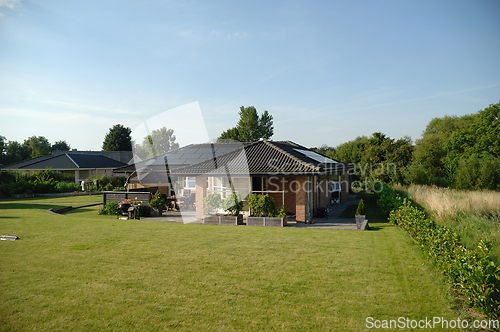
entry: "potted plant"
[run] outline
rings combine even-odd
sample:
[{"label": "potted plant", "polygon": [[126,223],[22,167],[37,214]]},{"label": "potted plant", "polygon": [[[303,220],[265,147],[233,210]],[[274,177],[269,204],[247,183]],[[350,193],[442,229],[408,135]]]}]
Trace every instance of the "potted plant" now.
[{"label": "potted plant", "polygon": [[149,202],[149,206],[154,209],[157,209],[158,211],[159,216],[162,216],[162,213],[164,208],[166,204],[166,200],[165,199],[158,190],[157,191],[154,195],[152,200]]},{"label": "potted plant", "polygon": [[243,216],[239,213],[243,208],[243,203],[240,198],[238,193],[234,193],[228,196],[224,201],[222,201],[221,207],[227,212],[227,216],[219,216],[219,224],[230,225],[238,225],[243,224]]},{"label": "potted plant", "polygon": [[356,221],[357,229],[360,229],[363,223],[366,218],[365,207],[363,199],[360,199],[356,212],[355,219],[356,217]]},{"label": "potted plant", "polygon": [[274,200],[271,196],[267,195],[261,195],[261,199],[262,213],[265,217],[274,217],[276,206],[276,204]]},{"label": "potted plant", "polygon": [[216,193],[211,193],[206,196],[203,201],[204,203],[204,212],[205,214],[203,220],[204,220],[204,224],[219,224],[219,216],[216,215],[217,211],[221,204],[221,199],[220,194]]}]

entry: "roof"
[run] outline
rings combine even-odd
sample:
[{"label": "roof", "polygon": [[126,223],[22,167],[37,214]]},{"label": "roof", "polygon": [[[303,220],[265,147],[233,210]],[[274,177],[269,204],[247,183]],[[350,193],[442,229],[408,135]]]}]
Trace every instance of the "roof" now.
[{"label": "roof", "polygon": [[159,156],[140,161],[114,170],[115,172],[122,173],[130,173],[142,169],[148,169],[156,171],[166,171],[167,163],[170,171],[180,167],[195,164],[208,159],[218,156],[237,149],[248,143],[230,142],[228,143],[211,143],[193,144],[173,150]]},{"label": "roof", "polygon": [[256,142],[243,144],[239,148],[221,155],[216,158],[211,158],[195,164],[174,169],[171,174],[175,176],[185,176],[208,175],[212,176],[229,174],[256,175],[319,175],[334,174],[352,168],[352,165],[341,163],[290,141],[275,142],[265,140],[261,140]]},{"label": "roof", "polygon": [[5,166],[1,169],[8,170],[44,170],[49,168],[55,170],[67,170],[90,169],[112,169],[124,166],[127,164],[101,155],[76,153],[67,152],[67,153],[51,156],[42,156]]},{"label": "roof", "polygon": [[195,144],[186,146],[157,157],[146,160],[114,170],[116,172],[122,172],[131,173],[137,170],[138,173],[163,172],[169,171],[172,176],[223,175],[231,174],[252,175],[318,175],[333,174],[352,168],[352,165],[339,162],[290,141],[273,141],[261,140],[256,142],[246,143],[215,143]]}]

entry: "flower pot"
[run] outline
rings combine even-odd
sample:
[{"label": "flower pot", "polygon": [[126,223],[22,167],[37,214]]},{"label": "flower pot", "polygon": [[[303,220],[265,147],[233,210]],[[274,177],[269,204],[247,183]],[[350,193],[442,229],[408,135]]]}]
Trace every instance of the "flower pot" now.
[{"label": "flower pot", "polygon": [[366,215],[355,215],[356,221],[356,223],[357,229],[361,229],[363,223],[366,218]]}]

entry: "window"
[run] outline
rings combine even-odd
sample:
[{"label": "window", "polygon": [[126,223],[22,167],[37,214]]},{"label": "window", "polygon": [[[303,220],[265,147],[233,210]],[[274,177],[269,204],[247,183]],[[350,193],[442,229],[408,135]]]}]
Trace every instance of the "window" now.
[{"label": "window", "polygon": [[[233,177],[232,176],[231,180],[234,190],[239,193],[240,197],[244,200],[249,195],[250,189],[250,178],[242,177],[243,178]],[[229,195],[230,195],[232,191],[231,186],[227,177],[214,177],[213,191],[221,194],[221,198],[224,199]]]},{"label": "window", "polygon": [[196,182],[195,177],[188,177],[184,178],[184,188],[195,189]]}]

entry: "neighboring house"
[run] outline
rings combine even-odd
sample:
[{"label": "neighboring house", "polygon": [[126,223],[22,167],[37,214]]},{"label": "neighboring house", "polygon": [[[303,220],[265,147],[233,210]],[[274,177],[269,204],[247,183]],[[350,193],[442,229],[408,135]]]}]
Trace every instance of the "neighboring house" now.
[{"label": "neighboring house", "polygon": [[5,166],[1,170],[7,170],[16,171],[23,174],[30,174],[36,171],[49,169],[70,174],[74,174],[76,183],[87,179],[92,176],[99,176],[103,175],[112,176],[115,168],[126,166],[128,164],[96,153],[86,153],[80,152],[67,152],[57,153],[53,155],[42,156]]},{"label": "neighboring house", "polygon": [[124,172],[130,175],[132,189],[147,186],[158,186],[163,193],[169,193],[169,183],[172,183],[176,193],[181,196],[187,191],[196,193],[196,218],[203,218],[203,198],[209,193],[220,193],[222,199],[233,192],[238,192],[244,201],[251,193],[270,194],[279,205],[284,205],[287,212],[295,214],[298,222],[312,217],[314,209],[326,207],[331,201],[332,188],[331,184],[332,178],[338,176],[335,180],[341,184],[340,201],[347,200],[349,187],[348,172],[353,166],[331,159],[290,141],[273,142],[262,139],[260,141],[249,143],[211,143],[190,145],[170,152],[166,154],[115,170],[115,172]]}]

